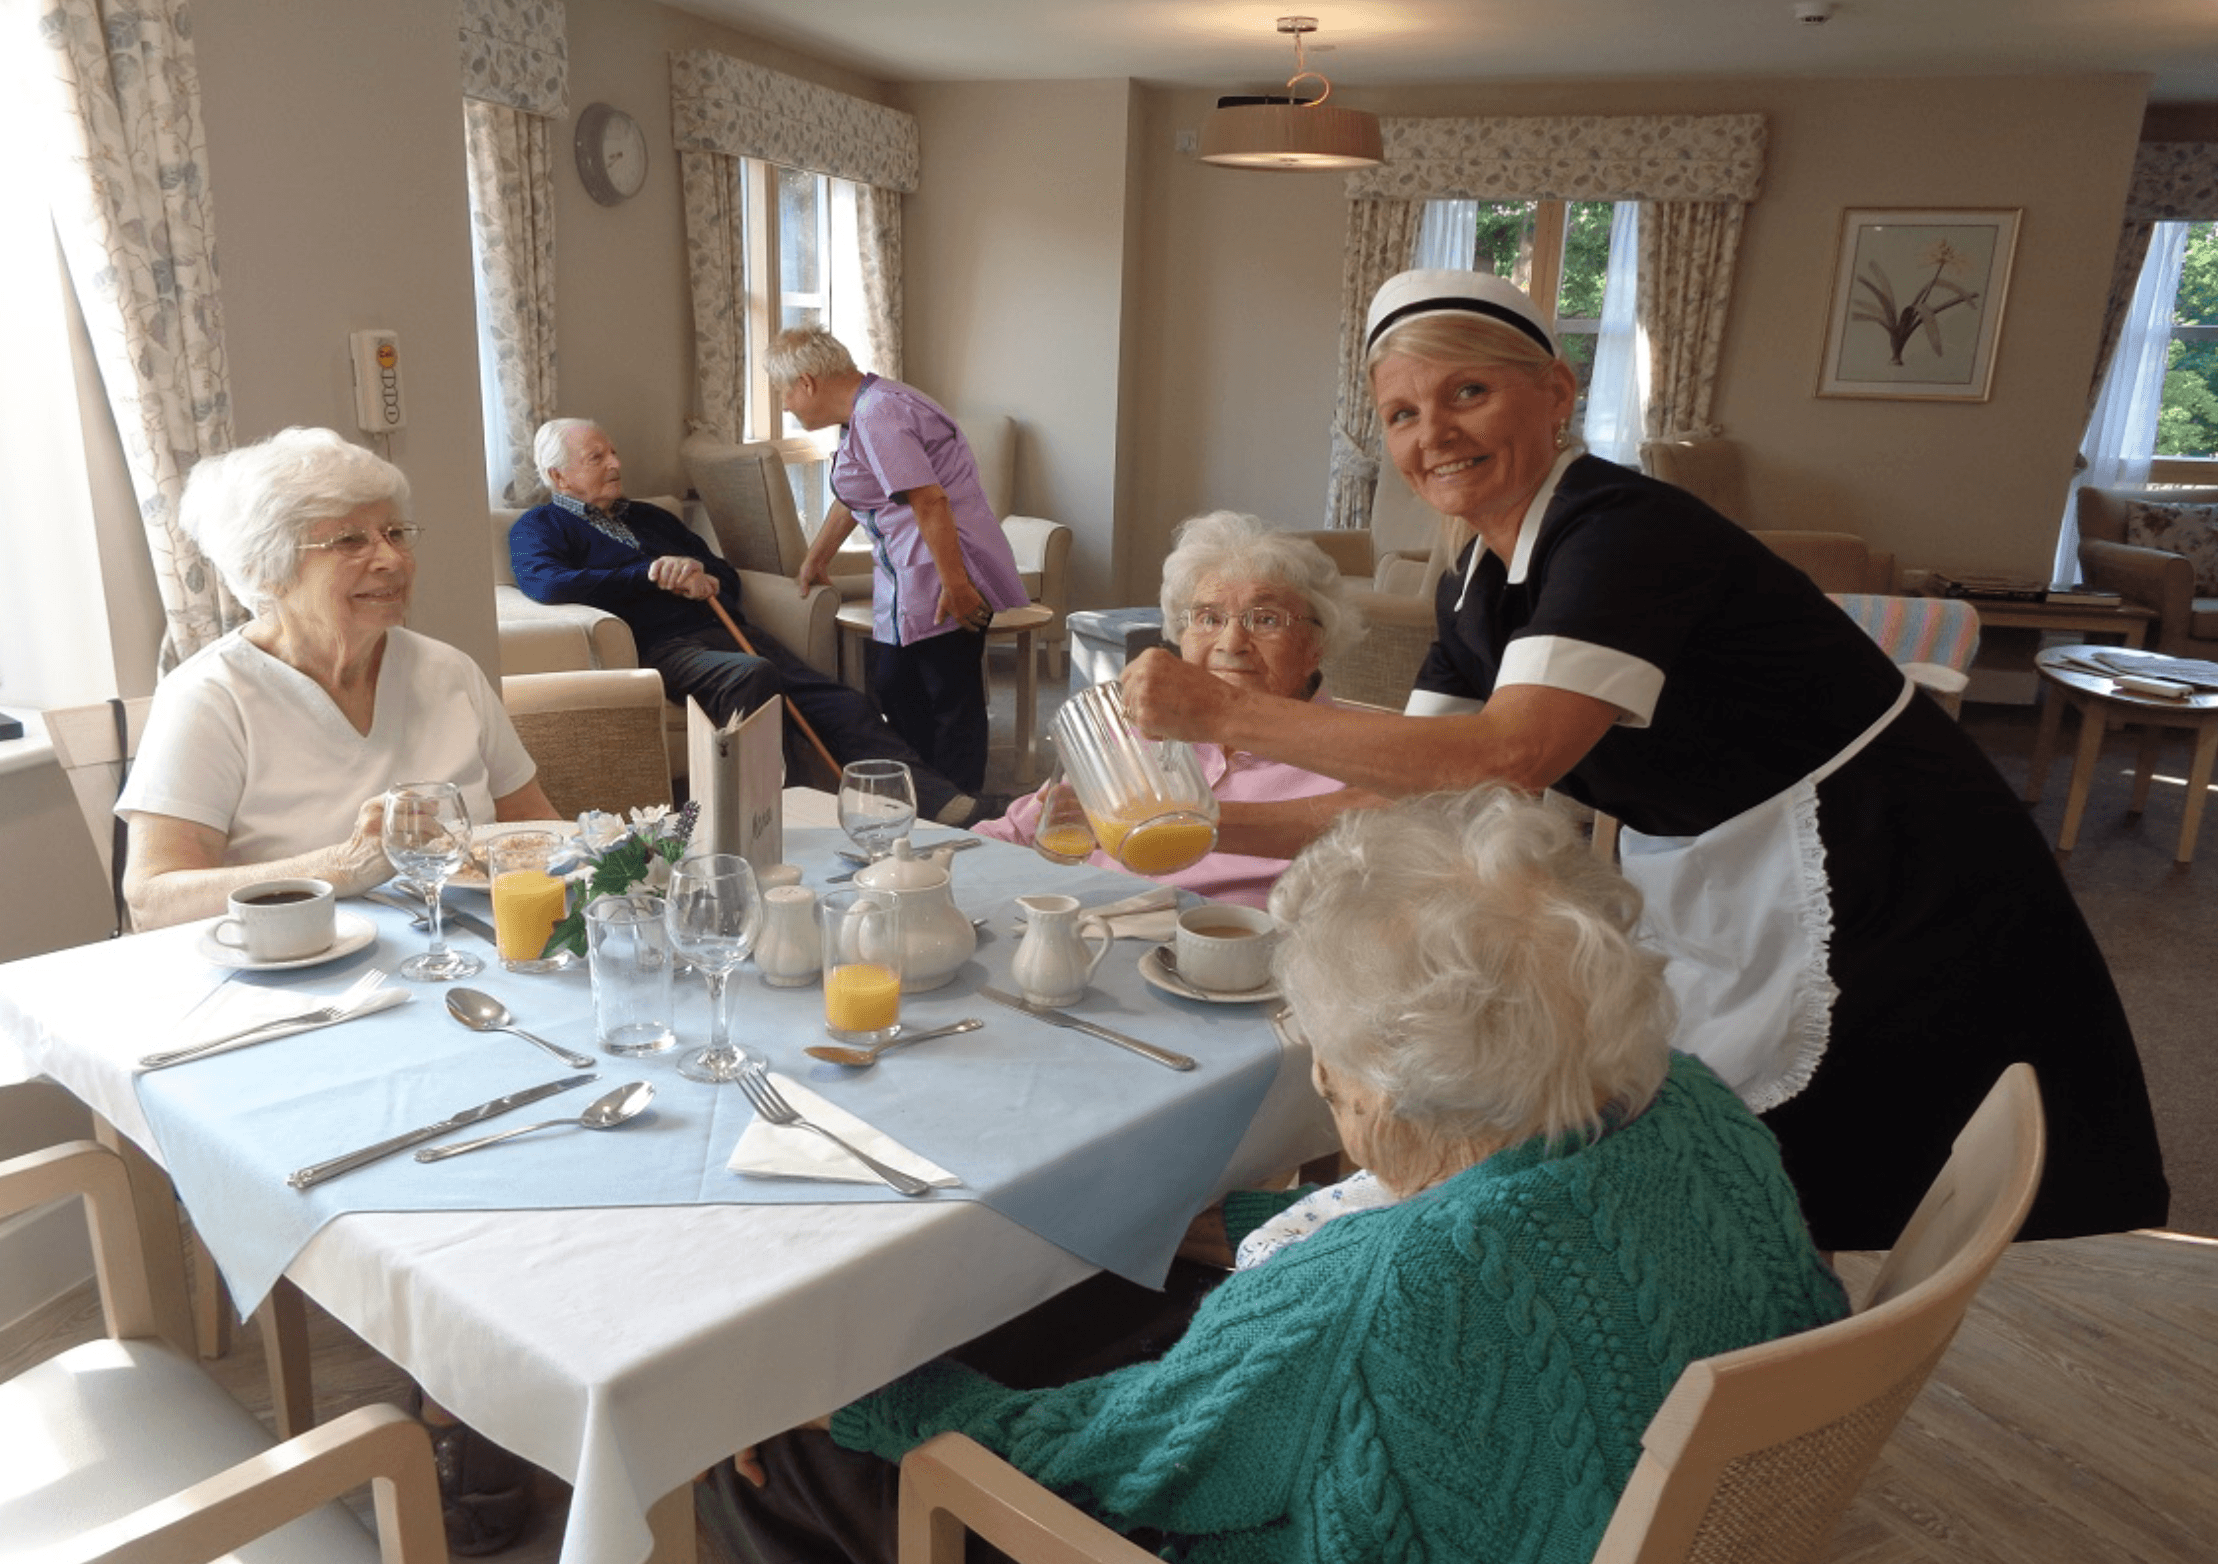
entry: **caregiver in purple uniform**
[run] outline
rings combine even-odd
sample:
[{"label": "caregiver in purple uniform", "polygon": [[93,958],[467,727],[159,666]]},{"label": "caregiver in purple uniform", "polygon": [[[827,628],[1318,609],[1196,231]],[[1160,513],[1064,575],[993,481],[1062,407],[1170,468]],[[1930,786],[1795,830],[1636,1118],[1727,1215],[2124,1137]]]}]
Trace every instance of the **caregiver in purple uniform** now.
[{"label": "caregiver in purple uniform", "polygon": [[843,432],[829,477],[834,500],[798,574],[802,592],[829,578],[827,567],[858,522],[870,537],[875,564],[871,688],[894,728],[938,769],[972,794],[983,787],[989,735],[982,655],[994,612],[1028,603],[1009,544],[983,492],[969,445],[951,415],[910,386],[860,371],[842,342],[821,328],[799,327],[780,333],[765,356],[769,380],[784,408],[810,430],[838,424]]}]

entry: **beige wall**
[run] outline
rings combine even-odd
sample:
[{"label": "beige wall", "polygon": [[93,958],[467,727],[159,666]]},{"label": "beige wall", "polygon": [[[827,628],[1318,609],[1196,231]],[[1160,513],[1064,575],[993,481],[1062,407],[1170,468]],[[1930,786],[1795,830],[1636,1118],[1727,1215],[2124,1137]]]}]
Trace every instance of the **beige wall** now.
[{"label": "beige wall", "polygon": [[904,202],[905,378],[958,412],[1009,414],[1020,426],[1013,505],[1017,513],[1050,517],[1072,527],[1075,591],[1085,601],[1105,601],[1110,593],[1120,502],[1118,470],[1130,216],[1132,87],[1120,81],[911,85],[901,100],[920,120],[921,188]]},{"label": "beige wall", "polygon": [[[1397,114],[1763,112],[1772,140],[1763,195],[1749,215],[1715,411],[1728,434],[1750,447],[1752,520],[1761,525],[1856,530],[1915,565],[2044,571],[2082,419],[2096,329],[2146,85],[2139,76],[1927,81],[1753,81],[1487,85],[1348,95],[1354,105]],[[1143,602],[1171,523],[1189,512],[1230,505],[1293,527],[1319,524],[1326,467],[1344,210],[1336,177],[1218,171],[1175,151],[1176,132],[1197,127],[1210,102],[1199,92],[1142,93],[1142,339],[1127,372],[1153,413],[1134,429],[1135,506],[1125,600]],[[1813,392],[1840,209],[1850,205],[2021,206],[2025,214],[1991,402],[1972,406],[1817,399]]]}]

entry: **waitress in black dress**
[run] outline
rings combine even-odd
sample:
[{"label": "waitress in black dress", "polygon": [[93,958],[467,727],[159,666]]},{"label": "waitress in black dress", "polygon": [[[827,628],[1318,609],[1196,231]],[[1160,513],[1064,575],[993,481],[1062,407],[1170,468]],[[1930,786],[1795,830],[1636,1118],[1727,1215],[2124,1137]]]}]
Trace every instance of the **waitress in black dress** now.
[{"label": "waitress in black dress", "polygon": [[1220,834],[1232,850],[1292,854],[1338,807],[1492,780],[1561,791],[1621,819],[1624,870],[1645,892],[1650,936],[1666,951],[1682,1014],[1677,1046],[1708,1061],[1773,1128],[1821,1249],[1890,1246],[1976,1105],[2007,1063],[2026,1059],[2040,1074],[2049,1133],[2047,1172],[2022,1236],[2040,1239],[2161,1224],[2169,1199],[2136,1048],[2103,959],[2039,833],[1982,752],[1804,574],[1685,492],[1585,454],[1567,433],[1577,390],[1547,323],[1522,291],[1483,273],[1424,271],[1394,277],[1371,305],[1368,366],[1390,457],[1417,493],[1468,541],[1438,589],[1438,635],[1403,717],[1314,709],[1227,687],[1150,653],[1127,670],[1127,705],[1153,732],[1229,744],[1342,779],[1350,791],[1288,804],[1225,806]]}]

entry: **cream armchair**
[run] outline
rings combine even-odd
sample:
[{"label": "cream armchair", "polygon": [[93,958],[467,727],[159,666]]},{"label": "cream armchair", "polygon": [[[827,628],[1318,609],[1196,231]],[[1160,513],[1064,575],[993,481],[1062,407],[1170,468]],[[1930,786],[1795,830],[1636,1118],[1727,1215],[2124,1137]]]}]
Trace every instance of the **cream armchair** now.
[{"label": "cream armchair", "polygon": [[2218,488],[2183,487],[2150,491],[2081,488],[2076,501],[2079,536],[2079,560],[2088,583],[2119,592],[2124,601],[2155,610],[2157,616],[2149,644],[2153,650],[2169,655],[2206,659],[2218,658],[2218,597],[2197,596],[2194,564],[2183,555],[2127,542],[2128,509],[2136,502],[2206,508],[2218,519]]}]

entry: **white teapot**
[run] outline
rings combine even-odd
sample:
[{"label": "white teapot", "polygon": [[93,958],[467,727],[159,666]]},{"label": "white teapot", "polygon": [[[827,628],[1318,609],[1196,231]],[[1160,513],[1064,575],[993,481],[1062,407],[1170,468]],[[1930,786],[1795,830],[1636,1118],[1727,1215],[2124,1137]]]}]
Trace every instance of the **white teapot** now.
[{"label": "white teapot", "polygon": [[952,896],[951,849],[940,849],[927,856],[919,856],[906,836],[895,843],[892,854],[856,872],[853,884],[866,890],[893,892],[900,905],[903,953],[903,992],[920,992],[944,986],[977,948],[977,931]]}]

